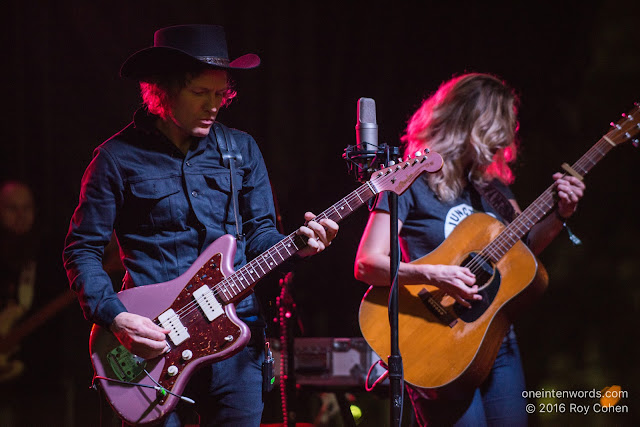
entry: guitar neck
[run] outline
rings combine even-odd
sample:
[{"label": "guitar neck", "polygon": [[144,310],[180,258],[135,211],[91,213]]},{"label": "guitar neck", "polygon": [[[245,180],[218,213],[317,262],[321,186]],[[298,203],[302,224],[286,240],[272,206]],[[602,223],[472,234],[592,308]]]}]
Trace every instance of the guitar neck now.
[{"label": "guitar neck", "polygon": [[[414,157],[409,156],[404,161],[398,160],[398,163],[376,172],[369,181],[365,183],[335,204],[317,216],[315,220],[331,219],[337,223],[348,216],[375,195],[383,191],[391,191],[400,194],[406,190],[418,176],[425,172],[433,173],[441,169],[443,164],[443,159],[438,153],[427,150],[424,154],[416,152]],[[215,285],[214,291],[218,296],[222,303],[227,304],[236,302],[248,294],[254,285],[263,277],[290,258],[308,244],[306,238],[292,233],[262,254],[251,261],[230,276]]]},{"label": "guitar neck", "polygon": [[68,290],[58,296],[36,312],[23,321],[20,325],[12,330],[7,336],[0,338],[0,354],[5,353],[20,343],[20,341],[76,299],[75,292]]},{"label": "guitar neck", "polygon": [[[494,262],[500,260],[513,245],[527,233],[530,229],[550,212],[554,207],[556,203],[556,192],[553,184],[532,203],[505,228],[483,251],[486,256]],[[583,177],[615,146],[606,134],[584,154],[571,168]]]},{"label": "guitar neck", "polygon": [[[307,245],[305,238],[293,232],[289,235],[256,258],[219,283],[217,291],[218,295],[224,303],[232,303],[244,298],[258,281],[287,260]],[[376,194],[380,192],[371,182],[367,182],[355,190],[328,209],[317,215],[315,220],[330,219],[337,223],[348,216]]]}]

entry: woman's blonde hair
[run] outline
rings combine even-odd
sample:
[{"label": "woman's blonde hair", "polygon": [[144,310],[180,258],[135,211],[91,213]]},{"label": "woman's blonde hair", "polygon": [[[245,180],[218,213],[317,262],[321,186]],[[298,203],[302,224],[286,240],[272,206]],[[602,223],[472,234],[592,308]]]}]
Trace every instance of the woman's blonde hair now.
[{"label": "woman's blonde hair", "polygon": [[427,176],[429,186],[442,201],[450,201],[458,197],[469,181],[481,186],[496,177],[509,185],[515,179],[509,164],[516,159],[516,136],[518,125],[517,118],[518,96],[503,81],[489,74],[472,73],[461,75],[443,83],[435,93],[424,101],[408,122],[406,133],[402,138],[405,145],[405,157],[427,147],[441,154],[445,162],[441,171]]}]

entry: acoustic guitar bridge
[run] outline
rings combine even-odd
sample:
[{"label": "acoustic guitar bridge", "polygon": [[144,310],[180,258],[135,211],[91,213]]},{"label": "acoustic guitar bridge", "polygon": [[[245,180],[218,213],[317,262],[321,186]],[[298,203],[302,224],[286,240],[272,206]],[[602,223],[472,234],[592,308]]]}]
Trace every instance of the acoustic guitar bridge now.
[{"label": "acoustic guitar bridge", "polygon": [[419,291],[418,295],[423,303],[436,317],[440,322],[452,328],[458,322],[458,318],[453,315],[448,311],[440,304],[436,300],[429,291],[425,287]]}]

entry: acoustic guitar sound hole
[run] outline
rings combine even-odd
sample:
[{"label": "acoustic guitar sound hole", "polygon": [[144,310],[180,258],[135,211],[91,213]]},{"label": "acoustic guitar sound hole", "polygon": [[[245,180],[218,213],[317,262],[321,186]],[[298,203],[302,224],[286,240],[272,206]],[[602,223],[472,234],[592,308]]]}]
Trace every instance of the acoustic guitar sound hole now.
[{"label": "acoustic guitar sound hole", "polygon": [[471,308],[464,307],[456,302],[453,307],[455,312],[459,318],[468,323],[475,321],[486,311],[493,301],[499,289],[501,280],[500,272],[485,258],[474,252],[471,252],[461,265],[470,268],[472,272],[476,275],[476,283],[479,288],[479,293],[484,298],[480,301],[471,301]]}]

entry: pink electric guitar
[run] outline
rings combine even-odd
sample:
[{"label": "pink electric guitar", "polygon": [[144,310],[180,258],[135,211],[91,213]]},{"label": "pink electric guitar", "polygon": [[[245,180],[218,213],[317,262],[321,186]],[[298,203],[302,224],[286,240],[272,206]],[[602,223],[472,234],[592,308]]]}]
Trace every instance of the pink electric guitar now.
[{"label": "pink electric guitar", "polygon": [[[90,339],[90,351],[95,377],[116,413],[127,423],[141,425],[158,422],[175,408],[180,399],[191,400],[180,396],[193,372],[201,366],[228,358],[242,349],[250,339],[250,329],[237,317],[234,304],[244,298],[259,280],[306,245],[301,237],[293,233],[235,272],[233,266],[236,244],[233,236],[225,235],[211,244],[184,274],[169,282],[127,289],[117,295],[129,312],[148,317],[171,331],[167,338],[171,348],[166,354],[147,361],[128,352],[108,330],[94,324]],[[317,216],[318,220],[328,218],[338,222],[381,191],[404,192],[421,173],[438,171],[442,167],[443,159],[438,153],[430,152],[404,161],[375,173],[369,181]]]}]

